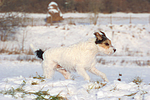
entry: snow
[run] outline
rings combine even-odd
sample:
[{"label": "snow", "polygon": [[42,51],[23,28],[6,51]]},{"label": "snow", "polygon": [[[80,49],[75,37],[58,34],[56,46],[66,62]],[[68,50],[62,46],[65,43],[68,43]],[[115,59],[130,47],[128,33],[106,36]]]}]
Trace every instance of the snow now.
[{"label": "snow", "polygon": [[[48,6],[48,12],[53,13],[59,13],[60,11],[60,10],[57,3],[55,2],[51,2]],[[55,7],[57,8],[54,8]],[[61,15],[62,15],[62,14],[61,13]]]},{"label": "snow", "polygon": [[[29,44],[32,43],[38,48],[41,48],[45,50],[48,48],[54,47],[58,47],[62,45],[63,45],[67,46],[78,42],[84,40],[88,40],[86,39],[91,38],[95,36],[92,34],[98,30],[101,30],[107,33],[105,34],[111,39],[113,44],[117,50],[118,51],[114,54],[117,55],[124,55],[129,56],[127,55],[137,56],[141,56],[139,55],[146,56],[149,52],[150,47],[149,44],[150,40],[149,39],[150,36],[149,31],[149,25],[138,25],[132,24],[130,25],[96,25],[98,26],[92,25],[86,25],[88,26],[82,25],[69,25],[57,26],[59,25],[47,27],[48,26],[37,26],[33,27],[29,26],[26,28],[27,32],[26,40],[25,42],[26,48],[29,48]],[[21,44],[22,39],[21,41],[22,34],[18,34],[18,42],[20,42]],[[44,44],[46,45],[41,44],[41,41],[46,41]],[[36,33],[36,38],[35,36]],[[38,33],[37,31],[38,29]]]},{"label": "snow", "polygon": [[55,2],[52,2],[48,5],[50,6],[54,5],[57,6],[59,5]]},{"label": "snow", "polygon": [[[100,14],[98,15],[106,19],[111,16],[116,17],[127,17],[131,15],[136,23],[132,24],[127,23],[127,20],[123,20],[123,24],[117,20],[113,20],[113,24],[106,24],[108,23],[94,25],[90,24],[91,25],[79,24],[74,25],[64,24],[55,24],[52,26],[28,26],[25,28],[19,28],[16,35],[17,40],[15,41],[0,42],[0,48],[7,46],[8,49],[12,50],[15,48],[21,48],[22,44],[23,35],[25,34],[24,47],[27,51],[31,42],[36,48],[40,48],[44,50],[51,48],[63,46],[68,46],[72,44],[76,43],[80,41],[84,41],[90,38],[94,37],[93,33],[98,30],[105,32],[108,37],[112,42],[117,51],[114,55],[106,56],[108,55],[99,55],[97,58],[98,64],[97,62],[96,68],[101,71],[105,73],[108,78],[109,82],[107,83],[103,82],[101,78],[92,74],[88,72],[91,78],[91,82],[84,81],[82,77],[76,73],[73,72],[71,76],[73,80],[66,80],[59,72],[55,72],[53,79],[45,79],[42,81],[39,79],[34,79],[33,77],[43,74],[41,63],[42,61],[38,59],[33,62],[24,60],[26,57],[35,58],[35,55],[24,55],[26,54],[15,55],[1,54],[0,57],[0,100],[16,100],[14,99],[23,100],[21,99],[29,100],[37,98],[37,95],[30,94],[32,95],[26,94],[22,99],[23,93],[17,92],[13,98],[11,95],[3,95],[2,92],[7,91],[13,88],[16,89],[21,86],[24,90],[29,92],[48,91],[49,94],[53,96],[59,95],[64,97],[70,100],[119,100],[150,100],[150,63],[150,38],[150,25],[137,19],[137,17],[147,18],[150,14],[138,14],[128,13],[130,14],[122,13],[116,13],[112,14]],[[89,13],[67,13],[63,15],[66,19],[70,17],[75,18],[88,18]],[[27,14],[28,17],[35,18],[46,18],[46,14]],[[140,84],[136,84],[132,82],[138,76],[144,81]],[[37,83],[37,85],[32,85],[33,81]],[[18,59],[24,59],[23,61],[19,61]],[[121,78],[121,81],[118,81],[118,78]],[[120,73],[123,76],[119,76]]]}]

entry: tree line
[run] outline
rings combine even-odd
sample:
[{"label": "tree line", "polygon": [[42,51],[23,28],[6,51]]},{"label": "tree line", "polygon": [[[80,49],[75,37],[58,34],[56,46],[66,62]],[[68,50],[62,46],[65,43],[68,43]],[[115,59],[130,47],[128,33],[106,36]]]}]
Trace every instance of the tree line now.
[{"label": "tree line", "polygon": [[107,13],[120,12],[124,12],[129,13],[127,12],[140,13],[149,13],[150,11],[150,0],[0,0],[1,1],[0,8],[0,12],[12,12],[12,11],[16,12],[20,12],[37,13],[47,13],[47,9],[48,5],[51,1],[56,1],[54,2],[58,3],[60,9],[63,13],[68,12],[96,12]]}]

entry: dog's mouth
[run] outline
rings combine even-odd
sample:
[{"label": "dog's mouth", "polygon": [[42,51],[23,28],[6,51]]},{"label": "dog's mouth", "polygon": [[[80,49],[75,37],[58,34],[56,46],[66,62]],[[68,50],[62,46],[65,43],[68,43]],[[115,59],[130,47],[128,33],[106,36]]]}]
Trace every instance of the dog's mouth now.
[{"label": "dog's mouth", "polygon": [[99,54],[106,55],[111,55],[115,53],[116,51],[116,49],[112,47],[108,48],[107,49],[102,47],[98,47],[99,49]]},{"label": "dog's mouth", "polygon": [[113,55],[116,51],[115,50],[111,51],[104,54],[110,55]]},{"label": "dog's mouth", "polygon": [[114,48],[111,49],[110,47],[110,52],[108,49],[109,54],[108,52],[108,55],[111,55],[115,53],[116,51],[116,49]]}]

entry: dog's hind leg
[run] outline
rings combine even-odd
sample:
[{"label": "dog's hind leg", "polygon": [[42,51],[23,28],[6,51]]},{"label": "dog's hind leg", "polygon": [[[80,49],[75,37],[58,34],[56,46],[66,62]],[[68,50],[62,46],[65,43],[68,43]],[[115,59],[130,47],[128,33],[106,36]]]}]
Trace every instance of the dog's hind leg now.
[{"label": "dog's hind leg", "polygon": [[56,70],[62,74],[65,78],[66,79],[71,79],[70,74],[67,70],[63,69],[60,65],[57,65],[56,69],[57,68]]},{"label": "dog's hind leg", "polygon": [[55,71],[54,69],[57,64],[51,61],[46,61],[45,59],[42,64],[43,68],[43,74],[45,78],[52,78],[53,75]]},{"label": "dog's hind leg", "polygon": [[98,70],[94,67],[93,67],[88,71],[92,72],[92,73],[97,75],[101,77],[104,81],[109,82],[105,74]]},{"label": "dog's hind leg", "polygon": [[68,73],[65,69],[60,69],[56,71],[60,72],[65,78],[66,79],[71,79],[70,75],[69,71]]}]

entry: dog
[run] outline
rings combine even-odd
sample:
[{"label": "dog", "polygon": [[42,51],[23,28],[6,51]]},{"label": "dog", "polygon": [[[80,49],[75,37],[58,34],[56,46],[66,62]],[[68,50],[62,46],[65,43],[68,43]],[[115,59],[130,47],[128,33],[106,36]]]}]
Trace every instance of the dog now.
[{"label": "dog", "polygon": [[[66,79],[71,79],[70,75],[71,73],[71,71],[75,71],[80,75],[86,80],[90,81],[90,77],[89,76],[86,72],[86,70],[101,77],[105,82],[109,82],[105,74],[95,68],[97,54],[102,53],[108,54],[108,55],[112,54],[117,51],[116,50],[112,45],[111,42],[106,36],[104,32],[100,31],[100,32],[94,32],[95,38],[88,39],[88,40],[84,42],[80,42],[76,44],[66,47],[62,47],[49,49],[45,51],[45,52],[40,49],[36,50],[34,49],[35,53],[39,58],[43,60],[42,62],[43,70],[43,74],[45,78],[52,78],[53,75],[55,71],[57,71],[61,73],[65,78]],[[33,45],[31,45],[32,50],[34,48]]]}]

